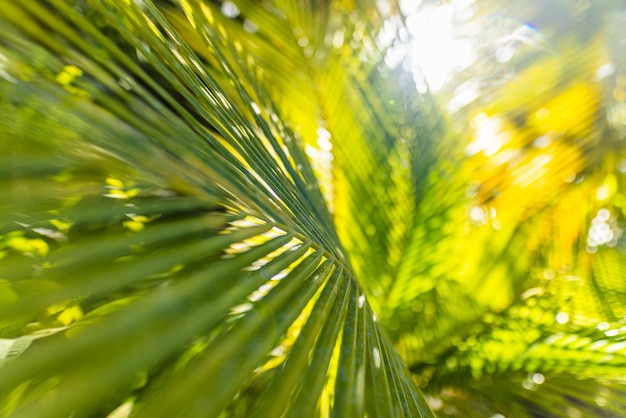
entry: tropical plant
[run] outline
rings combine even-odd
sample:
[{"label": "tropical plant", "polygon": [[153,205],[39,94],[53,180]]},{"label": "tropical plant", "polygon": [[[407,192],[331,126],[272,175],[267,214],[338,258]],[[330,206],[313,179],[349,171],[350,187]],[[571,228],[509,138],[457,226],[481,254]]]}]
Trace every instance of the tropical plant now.
[{"label": "tropical plant", "polygon": [[[407,33],[401,2],[351,1],[53,0],[0,2],[0,417],[321,416],[417,417],[442,416],[484,417],[619,416],[626,414],[625,244],[621,234],[626,208],[623,132],[626,66],[598,35],[587,42],[566,38],[560,48],[578,54],[546,54],[518,63],[516,79],[491,89],[494,94],[456,114],[458,120],[470,119],[475,133],[462,133],[412,71],[391,62]],[[592,10],[609,15],[616,5],[608,1]],[[490,128],[499,145],[485,142],[481,132]],[[617,23],[604,36],[623,36]],[[614,54],[611,72],[600,66]]]}]

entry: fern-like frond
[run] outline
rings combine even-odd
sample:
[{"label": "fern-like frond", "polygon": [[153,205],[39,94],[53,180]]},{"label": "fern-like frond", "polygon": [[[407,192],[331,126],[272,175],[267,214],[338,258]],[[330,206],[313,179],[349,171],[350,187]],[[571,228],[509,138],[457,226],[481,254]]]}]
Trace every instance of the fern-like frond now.
[{"label": "fern-like frond", "polygon": [[[289,46],[271,45],[272,39],[240,38],[241,30],[218,15],[214,4],[195,1],[166,2],[62,1],[0,2],[0,55],[3,59],[0,127],[2,204],[1,271],[1,329],[3,341],[12,341],[2,368],[0,415],[17,417],[132,413],[142,416],[246,416],[256,409],[261,416],[289,415],[380,416],[433,416],[409,373],[382,332],[343,249],[305,151],[305,141],[289,127],[305,117],[297,113],[282,115],[283,101],[303,84],[289,72],[289,63],[304,59],[297,41],[273,32]],[[313,45],[323,51],[325,33],[310,33],[311,29],[325,28],[329,10],[309,7],[308,23],[299,20],[296,3],[277,4],[272,18],[257,5],[249,9],[258,31],[265,32],[274,19],[285,29],[285,17],[307,34]],[[259,391],[257,403],[233,407],[232,399],[244,399],[251,390]],[[272,76],[265,78],[261,72],[281,56]],[[21,337],[34,339],[28,348],[14,349]],[[260,50],[246,49],[257,42]]]}]

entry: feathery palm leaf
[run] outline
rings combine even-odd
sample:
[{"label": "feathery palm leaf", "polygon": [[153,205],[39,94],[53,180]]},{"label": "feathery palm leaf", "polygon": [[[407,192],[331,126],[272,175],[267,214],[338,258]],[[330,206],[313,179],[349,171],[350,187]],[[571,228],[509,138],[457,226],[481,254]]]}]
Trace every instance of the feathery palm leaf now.
[{"label": "feathery palm leaf", "polygon": [[[260,416],[325,414],[330,409],[334,415],[431,416],[407,370],[380,329],[335,232],[335,228],[304,150],[306,141],[288,127],[296,123],[307,136],[317,120],[290,113],[281,116],[287,98],[313,106],[315,98],[290,96],[311,81],[299,82],[287,73],[293,61],[302,70],[303,53],[295,38],[268,30],[268,25],[303,28],[317,51],[324,51],[324,33],[308,33],[315,28],[325,28],[328,14],[324,9],[285,7],[286,15],[277,15],[256,5],[249,9],[260,33],[246,40],[240,26],[221,17],[213,4],[185,0],[172,5],[155,2],[2,2],[3,67],[2,122],[3,174],[3,228],[3,336],[9,349],[0,389],[4,416],[46,416],[121,413],[128,409],[145,416],[212,416],[223,412],[247,416],[243,402],[228,408],[232,399],[258,389],[263,402]],[[266,46],[278,37],[286,47],[279,52]],[[255,42],[264,47],[256,55],[251,47]],[[32,344],[27,350],[18,344],[26,339]],[[352,70],[367,75],[366,66]]]}]

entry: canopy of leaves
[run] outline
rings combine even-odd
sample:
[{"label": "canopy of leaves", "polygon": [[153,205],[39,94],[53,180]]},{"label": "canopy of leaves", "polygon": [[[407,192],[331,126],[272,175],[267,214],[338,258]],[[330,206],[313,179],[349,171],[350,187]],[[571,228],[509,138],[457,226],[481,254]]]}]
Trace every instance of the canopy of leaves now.
[{"label": "canopy of leaves", "polygon": [[[403,2],[350,1],[52,0],[23,1],[0,0],[0,401],[0,416],[21,417],[368,416],[372,417],[491,416],[537,417],[618,416],[626,415],[626,315],[625,238],[626,196],[624,19],[615,1],[600,2],[582,12],[564,0],[551,11],[607,24],[602,31],[573,35],[553,21],[544,23],[556,43],[498,62],[489,47],[457,81],[468,83],[495,68],[477,100],[455,106],[453,119],[443,109],[460,94],[453,88],[434,97],[408,65],[392,65],[389,58],[404,44],[410,17]],[[496,17],[493,1],[476,1],[476,15]],[[380,40],[391,27],[393,42]]]}]

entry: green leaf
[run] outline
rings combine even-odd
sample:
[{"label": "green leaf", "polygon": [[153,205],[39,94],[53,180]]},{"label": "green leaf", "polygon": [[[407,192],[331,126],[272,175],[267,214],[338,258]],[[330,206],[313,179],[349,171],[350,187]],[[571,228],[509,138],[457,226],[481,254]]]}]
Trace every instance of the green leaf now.
[{"label": "green leaf", "polygon": [[[391,416],[430,416],[424,399],[377,322],[344,249],[320,186],[320,171],[312,167],[306,149],[318,127],[317,109],[323,108],[315,94],[315,80],[326,75],[300,46],[302,35],[318,50],[333,48],[325,42],[331,7],[301,9],[299,3],[276,4],[283,15],[254,3],[248,10],[260,33],[252,36],[239,24],[225,18],[213,4],[196,1],[157,2],[61,1],[18,3],[0,0],[0,55],[9,57],[8,77],[2,78],[0,140],[3,166],[0,170],[0,195],[12,204],[1,207],[1,232],[42,241],[50,250],[35,257],[21,247],[0,261],[0,272],[17,299],[0,308],[3,317],[17,319],[3,331],[11,338],[51,329],[63,330],[39,342],[3,368],[0,392],[3,416],[107,415],[132,410],[132,414],[201,416],[242,415],[250,390],[261,392],[250,402],[269,414],[314,415],[330,411],[341,416],[381,413]],[[44,292],[26,285],[35,278],[51,285]],[[366,397],[377,393],[375,404]],[[357,71],[371,71],[373,63]],[[63,313],[70,309],[81,317]]]}]

